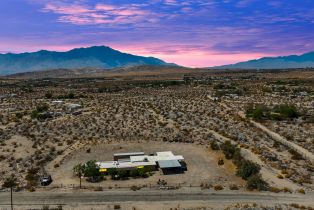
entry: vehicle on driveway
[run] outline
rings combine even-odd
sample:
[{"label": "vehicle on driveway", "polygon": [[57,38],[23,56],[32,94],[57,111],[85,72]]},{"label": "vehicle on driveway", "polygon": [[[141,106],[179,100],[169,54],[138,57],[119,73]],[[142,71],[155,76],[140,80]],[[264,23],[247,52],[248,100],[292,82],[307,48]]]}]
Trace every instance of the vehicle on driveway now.
[{"label": "vehicle on driveway", "polygon": [[45,175],[41,177],[40,181],[42,186],[47,186],[51,184],[52,183],[52,179],[51,175]]}]

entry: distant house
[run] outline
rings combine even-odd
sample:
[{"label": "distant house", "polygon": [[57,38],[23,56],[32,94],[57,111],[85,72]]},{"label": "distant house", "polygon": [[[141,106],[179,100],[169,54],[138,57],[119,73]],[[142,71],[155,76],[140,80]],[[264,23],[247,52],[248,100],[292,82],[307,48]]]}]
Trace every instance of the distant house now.
[{"label": "distant house", "polygon": [[66,104],[65,106],[67,111],[71,113],[75,112],[82,108],[82,105],[78,104],[74,104],[70,103],[71,104]]},{"label": "distant house", "polygon": [[65,102],[61,100],[55,100],[51,102],[54,104],[63,104]]},{"label": "distant house", "polygon": [[101,172],[105,172],[109,169],[128,170],[134,170],[140,168],[148,168],[151,170],[157,170],[160,168],[163,172],[165,174],[181,173],[186,170],[186,164],[184,161],[184,157],[180,155],[174,155],[170,150],[165,152],[158,152],[154,155],[146,155],[142,152],[126,153],[120,153],[114,154],[114,161],[98,162],[97,163],[99,166]]}]

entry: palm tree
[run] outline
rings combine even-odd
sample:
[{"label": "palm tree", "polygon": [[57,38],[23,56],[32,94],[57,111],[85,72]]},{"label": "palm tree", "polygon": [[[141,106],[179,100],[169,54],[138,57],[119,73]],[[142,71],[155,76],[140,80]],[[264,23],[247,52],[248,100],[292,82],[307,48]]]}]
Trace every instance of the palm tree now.
[{"label": "palm tree", "polygon": [[76,167],[75,165],[73,169],[75,174],[79,176],[80,182],[80,190],[81,188],[81,178],[83,174],[85,167],[85,165],[81,163],[77,164]]},{"label": "palm tree", "polygon": [[16,177],[13,174],[5,180],[2,186],[4,188],[10,188],[11,196],[11,210],[13,210],[13,188],[17,186],[18,186]]}]

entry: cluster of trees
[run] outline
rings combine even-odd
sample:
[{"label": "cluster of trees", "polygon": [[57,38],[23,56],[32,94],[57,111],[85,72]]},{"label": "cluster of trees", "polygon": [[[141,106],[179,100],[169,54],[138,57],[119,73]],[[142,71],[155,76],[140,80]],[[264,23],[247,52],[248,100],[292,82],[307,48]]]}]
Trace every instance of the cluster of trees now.
[{"label": "cluster of trees", "polygon": [[37,168],[30,168],[27,173],[26,177],[25,178],[27,181],[27,187],[30,191],[35,190],[36,185],[37,186],[39,178],[38,171],[39,173],[39,169]]},{"label": "cluster of trees", "polygon": [[109,175],[110,175],[113,180],[119,180],[128,179],[130,177],[136,178],[139,177],[146,178],[148,177],[151,170],[150,170],[146,168],[138,168],[129,171],[125,170],[109,169],[107,173]]},{"label": "cluster of trees", "polygon": [[72,91],[71,91],[68,93],[63,95],[59,95],[54,97],[52,93],[50,92],[45,93],[45,98],[50,99],[54,98],[61,99],[73,99],[80,98],[84,98],[85,96],[81,94],[77,95]]},{"label": "cluster of trees", "polygon": [[266,119],[275,120],[284,120],[298,118],[300,115],[297,110],[297,108],[293,105],[284,104],[282,105],[277,105],[272,108],[269,108],[263,105],[255,105],[251,104],[247,106],[246,111],[246,116],[252,118],[256,120],[268,120]]},{"label": "cluster of trees", "polygon": [[213,86],[213,88],[215,91],[214,95],[217,97],[220,97],[224,96],[228,94],[235,94],[239,96],[243,96],[249,90],[245,87],[241,87],[241,88],[233,84],[229,85],[228,84],[218,83]]},{"label": "cluster of trees", "polygon": [[109,169],[105,172],[100,172],[100,169],[95,160],[91,160],[84,164],[80,164],[76,165],[73,169],[75,174],[80,177],[84,176],[88,178],[88,180],[93,181],[98,181],[102,180],[104,176],[109,175],[113,180],[117,180],[126,179],[129,177],[134,177],[134,178],[138,177],[142,177],[144,178],[148,177],[151,170],[147,168],[139,168],[132,170],[129,171],[125,170]]},{"label": "cluster of trees", "polygon": [[260,174],[260,169],[261,169],[259,165],[243,158],[241,154],[241,149],[230,143],[232,142],[229,141],[225,141],[221,146],[221,148],[227,160],[228,159],[232,159],[233,163],[237,166],[237,170],[236,175],[247,181],[247,188],[249,189],[266,190],[268,189],[268,185],[262,178]]},{"label": "cluster of trees", "polygon": [[97,165],[95,160],[91,160],[83,164],[79,164],[75,166],[74,166],[73,170],[76,175],[80,177],[82,176],[89,177],[96,177],[101,176],[100,169],[98,165]]},{"label": "cluster of trees", "polygon": [[49,113],[47,112],[49,109],[49,105],[45,103],[38,105],[35,110],[34,109],[31,113],[31,118],[36,119],[43,120],[51,117]]}]

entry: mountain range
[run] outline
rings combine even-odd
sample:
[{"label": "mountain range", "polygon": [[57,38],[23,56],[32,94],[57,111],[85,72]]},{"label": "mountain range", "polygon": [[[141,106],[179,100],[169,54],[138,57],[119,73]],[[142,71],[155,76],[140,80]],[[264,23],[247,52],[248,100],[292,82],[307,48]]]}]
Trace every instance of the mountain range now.
[{"label": "mountain range", "polygon": [[[0,54],[0,75],[10,75],[28,72],[47,71],[51,73],[52,70],[62,69],[63,72],[69,69],[74,70],[78,69],[85,74],[89,72],[102,71],[111,71],[111,69],[140,66],[178,66],[172,63],[167,63],[160,59],[152,57],[145,57],[124,53],[105,46],[94,46],[87,48],[78,48],[65,52],[59,52],[42,50],[37,52],[16,54],[10,53],[4,54]],[[260,59],[247,61],[234,64],[214,67],[210,67],[210,69],[278,69],[301,68],[314,68],[314,52],[310,52],[302,55],[295,55],[275,57],[265,57]],[[75,74],[79,74],[77,70]]]},{"label": "mountain range", "polygon": [[105,46],[93,46],[95,47],[83,48],[78,48],[65,52],[58,52],[42,50],[37,52],[16,54],[10,53],[4,54],[0,54],[0,75],[6,75],[27,72],[38,71],[63,68],[64,69],[89,68],[104,69],[110,69],[129,66],[149,65],[156,66],[161,66],[176,65],[167,63],[162,60],[152,57],[148,57],[138,56],[121,52]]},{"label": "mountain range", "polygon": [[304,54],[300,55],[281,56],[279,57],[265,57],[260,59],[247,61],[234,64],[215,67],[212,68],[229,69],[281,69],[302,68],[313,68],[314,66],[314,52]]}]

